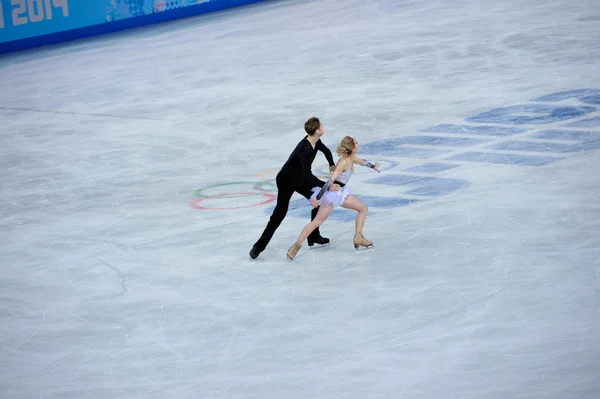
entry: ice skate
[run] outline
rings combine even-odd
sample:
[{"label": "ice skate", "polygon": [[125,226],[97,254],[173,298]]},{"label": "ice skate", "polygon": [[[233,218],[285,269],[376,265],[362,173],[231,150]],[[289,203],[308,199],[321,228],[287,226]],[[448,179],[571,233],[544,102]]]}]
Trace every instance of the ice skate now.
[{"label": "ice skate", "polygon": [[289,249],[287,253],[287,258],[290,260],[294,260],[298,252],[301,248],[301,244],[295,243],[289,248]]},{"label": "ice skate", "polygon": [[253,246],[253,247],[249,253],[249,254],[252,259],[256,259],[262,251],[262,250],[257,247],[258,246]]},{"label": "ice skate", "polygon": [[373,242],[369,240],[365,239],[365,238],[362,233],[356,233],[353,241],[355,249],[359,250],[360,247],[372,248],[373,246]]},{"label": "ice skate", "polygon": [[310,235],[307,239],[309,248],[313,248],[315,244],[320,244],[315,248],[317,248],[329,245],[331,239],[323,237],[319,235],[319,236],[314,237],[310,237]]}]

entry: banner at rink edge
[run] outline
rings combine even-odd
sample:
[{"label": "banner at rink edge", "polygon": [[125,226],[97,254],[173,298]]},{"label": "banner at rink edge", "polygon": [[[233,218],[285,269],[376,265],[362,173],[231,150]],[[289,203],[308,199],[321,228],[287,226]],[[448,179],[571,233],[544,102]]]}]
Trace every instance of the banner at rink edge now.
[{"label": "banner at rink edge", "polygon": [[227,9],[262,2],[267,0],[85,0],[0,0],[0,54],[27,49],[109,33]]}]

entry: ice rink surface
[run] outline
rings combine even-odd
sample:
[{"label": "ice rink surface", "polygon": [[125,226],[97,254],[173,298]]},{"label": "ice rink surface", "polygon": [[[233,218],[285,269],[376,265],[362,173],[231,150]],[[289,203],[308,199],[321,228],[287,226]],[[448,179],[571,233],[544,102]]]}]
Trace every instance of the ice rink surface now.
[{"label": "ice rink surface", "polygon": [[[0,193],[0,395],[1,399],[394,398],[513,398],[591,399],[600,397],[600,12],[596,1],[386,0],[291,0],[260,3],[251,7],[0,57]],[[265,226],[274,202],[273,176],[303,135],[303,123],[314,114],[325,123],[324,143],[333,150],[344,135],[353,135],[361,144],[359,155],[382,164],[382,174],[359,167],[350,184],[370,208],[364,233],[376,248],[358,253],[352,247],[353,213],[337,209],[321,230],[332,245],[310,251],[305,245],[292,263],[284,255],[309,219],[310,205],[296,193],[289,213],[265,251],[254,261],[247,254]],[[325,157],[317,155],[314,172],[324,178]]]}]

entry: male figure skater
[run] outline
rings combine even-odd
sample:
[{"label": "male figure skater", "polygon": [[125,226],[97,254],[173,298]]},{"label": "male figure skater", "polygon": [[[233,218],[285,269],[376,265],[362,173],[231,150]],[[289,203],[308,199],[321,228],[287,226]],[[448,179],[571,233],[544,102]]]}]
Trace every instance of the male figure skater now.
[{"label": "male figure skater", "polygon": [[[330,172],[335,168],[332,153],[320,139],[324,132],[323,125],[317,117],[311,117],[305,123],[304,127],[307,134],[297,145],[277,175],[276,180],[278,192],[276,205],[268,223],[261,236],[250,251],[250,257],[255,260],[263,250],[264,251],[277,229],[286,216],[291,198],[295,191],[310,200],[314,186],[323,187],[326,183],[312,174],[311,166],[316,156],[318,150],[323,152],[330,166]],[[321,236],[318,227],[307,238],[309,247],[315,244],[324,245],[330,243],[329,239]],[[311,221],[315,219],[319,208],[312,208],[311,215]],[[339,191],[339,185],[333,184],[329,190]]]}]

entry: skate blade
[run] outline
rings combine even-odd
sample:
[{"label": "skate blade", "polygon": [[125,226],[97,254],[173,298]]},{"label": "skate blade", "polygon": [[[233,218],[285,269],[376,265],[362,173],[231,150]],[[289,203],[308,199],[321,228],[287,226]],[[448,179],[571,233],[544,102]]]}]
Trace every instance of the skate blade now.
[{"label": "skate blade", "polygon": [[308,246],[308,248],[309,250],[314,249],[322,248],[330,246],[330,243],[324,244],[316,244],[316,243],[312,245],[314,246]]},{"label": "skate blade", "polygon": [[355,249],[357,253],[372,252],[374,251],[374,245],[370,245],[368,246],[360,246],[357,248],[355,248]]}]

